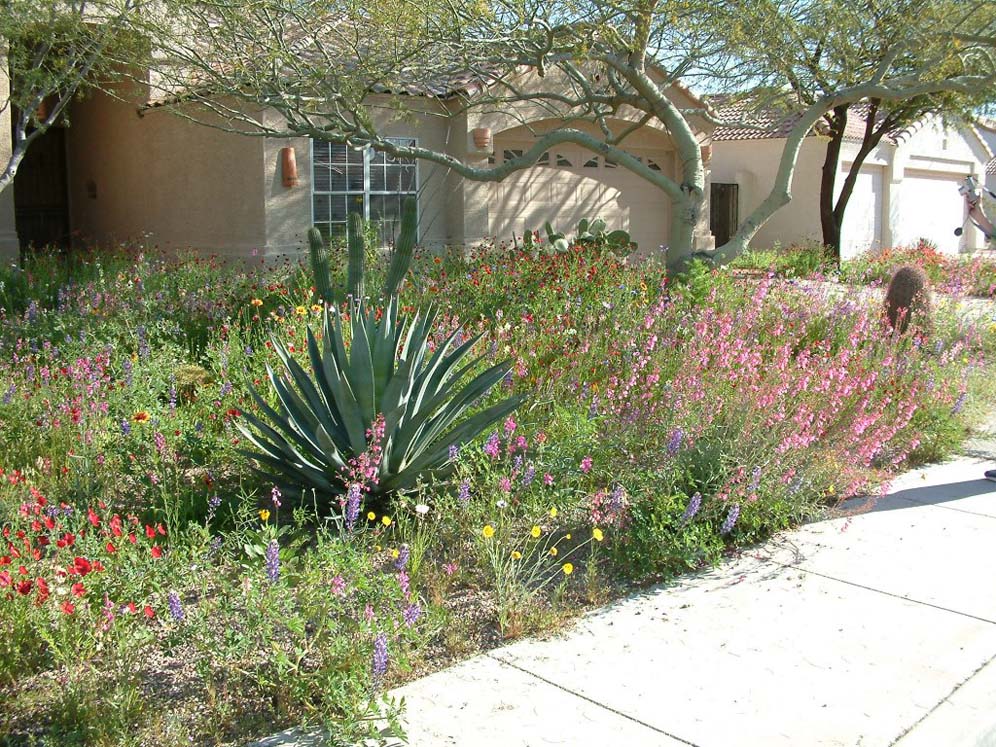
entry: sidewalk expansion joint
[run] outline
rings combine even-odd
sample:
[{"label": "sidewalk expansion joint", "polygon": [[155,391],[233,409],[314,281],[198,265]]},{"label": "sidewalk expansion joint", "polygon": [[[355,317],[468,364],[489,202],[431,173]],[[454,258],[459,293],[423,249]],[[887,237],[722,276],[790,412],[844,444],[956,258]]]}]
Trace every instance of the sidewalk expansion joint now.
[{"label": "sidewalk expansion joint", "polygon": [[994,661],[996,661],[996,654],[985,661],[961,681],[956,684],[952,690],[912,724],[898,735],[888,746],[892,747],[895,745],[952,698],[959,690],[976,676],[987,666]]},{"label": "sidewalk expansion joint", "polygon": [[936,604],[920,600],[840,578],[809,569],[797,564],[789,564],[772,560],[771,562],[784,568],[788,568],[836,582],[918,605],[932,608],[981,622],[996,625],[996,620],[953,609]]},{"label": "sidewalk expansion joint", "polygon": [[510,667],[573,696],[592,704],[602,709],[664,736],[690,747],[702,747],[697,744],[677,736],[585,695],[535,673],[521,666],[488,652],[485,655],[502,665]]}]

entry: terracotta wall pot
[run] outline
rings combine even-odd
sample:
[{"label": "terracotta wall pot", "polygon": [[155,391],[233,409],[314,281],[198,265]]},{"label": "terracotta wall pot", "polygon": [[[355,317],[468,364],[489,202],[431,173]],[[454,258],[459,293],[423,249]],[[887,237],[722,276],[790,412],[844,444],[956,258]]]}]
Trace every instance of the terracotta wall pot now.
[{"label": "terracotta wall pot", "polygon": [[282,180],[283,186],[288,188],[297,186],[299,182],[296,160],[296,154],[294,148],[289,146],[281,149],[281,158]]},{"label": "terracotta wall pot", "polygon": [[482,150],[490,150],[492,141],[492,134],[490,128],[480,127],[472,130],[473,141],[477,149]]}]

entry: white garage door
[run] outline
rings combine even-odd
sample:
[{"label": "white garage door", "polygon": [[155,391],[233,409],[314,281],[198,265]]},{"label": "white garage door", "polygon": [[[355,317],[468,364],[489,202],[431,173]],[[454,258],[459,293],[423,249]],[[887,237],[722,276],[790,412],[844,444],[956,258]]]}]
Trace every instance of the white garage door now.
[{"label": "white garage door", "polygon": [[[846,207],[841,232],[841,250],[843,258],[849,258],[881,246],[882,234],[883,180],[883,166],[864,166],[860,170],[851,196]],[[845,163],[835,183],[838,194],[852,165]]]},{"label": "white garage door", "polygon": [[948,174],[910,170],[906,169],[900,191],[899,220],[897,227],[897,243],[903,245],[913,245],[922,237],[932,241],[940,251],[950,254],[959,252],[965,239],[954,236],[954,230],[962,224],[964,217],[964,200],[957,190],[965,175],[952,173]]},{"label": "white garage door", "polygon": [[[640,253],[650,253],[667,242],[670,204],[666,194],[632,172],[582,148],[566,146],[553,149],[534,167],[512,175],[493,187],[494,201],[490,208],[490,231],[499,240],[510,240],[514,236],[520,240],[526,230],[538,230],[545,239],[544,222],[549,221],[556,230],[572,235],[582,218],[603,218],[610,231],[619,228],[630,231],[632,239],[638,243]],[[634,148],[633,153],[654,169],[670,175],[673,169],[670,151],[639,151]],[[495,158],[497,162],[520,155],[530,145],[495,138]]]}]

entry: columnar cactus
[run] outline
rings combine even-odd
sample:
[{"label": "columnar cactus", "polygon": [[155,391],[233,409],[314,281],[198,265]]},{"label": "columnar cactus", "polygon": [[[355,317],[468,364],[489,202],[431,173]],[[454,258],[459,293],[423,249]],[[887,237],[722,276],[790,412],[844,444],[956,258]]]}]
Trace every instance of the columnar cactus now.
[{"label": "columnar cactus", "polygon": [[355,302],[364,298],[364,260],[365,244],[363,234],[363,221],[362,216],[356,213],[351,213],[348,218],[347,232],[348,258],[347,292]]},{"label": "columnar cactus", "polygon": [[411,265],[413,248],[415,244],[417,227],[417,204],[413,197],[405,199],[402,209],[401,231],[395,246],[385,282],[383,294],[386,299],[398,294],[401,285]]},{"label": "columnar cactus", "polygon": [[907,329],[912,319],[915,318],[916,326],[925,330],[929,325],[929,318],[931,303],[927,277],[922,269],[912,266],[903,266],[896,271],[889,284],[885,298],[884,307],[886,318],[890,327],[898,334],[903,334]]},{"label": "columnar cactus", "polygon": [[328,246],[324,238],[317,228],[313,227],[308,230],[309,251],[311,267],[314,278],[317,296],[325,303],[334,303],[334,290],[332,285]]}]

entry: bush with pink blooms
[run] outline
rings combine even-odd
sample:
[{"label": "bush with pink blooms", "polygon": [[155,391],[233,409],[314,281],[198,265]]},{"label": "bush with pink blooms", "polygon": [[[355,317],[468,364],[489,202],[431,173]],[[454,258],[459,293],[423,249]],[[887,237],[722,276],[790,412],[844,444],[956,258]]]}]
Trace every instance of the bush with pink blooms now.
[{"label": "bush with pink blooms", "polygon": [[823,513],[848,495],[879,492],[897,470],[955,450],[994,393],[995,320],[941,303],[929,331],[890,335],[874,298],[843,296],[828,285],[800,284],[698,266],[677,282],[653,264],[633,266],[589,246],[538,258],[503,248],[419,257],[401,293],[403,314],[434,302],[440,310],[432,346],[459,328],[489,364],[512,358],[513,371],[482,406],[519,392],[528,402],[478,440],[451,451],[446,479],[429,476],[374,512],[353,474],[335,475],[346,515],[321,513],[317,496],[284,494],[252,471],[236,422],[258,405],[247,394],[250,382],[267,397],[266,366],[275,366],[274,337],[300,362],[307,361],[306,332],[322,316],[306,269],[295,264],[244,267],[123,252],[29,259],[22,271],[0,273],[0,625],[7,634],[0,644],[1,741],[76,744],[239,744],[289,724],[321,724],[342,741],[367,737],[392,685],[513,637],[560,625],[567,616],[642,583],[715,562],[726,552]]}]

